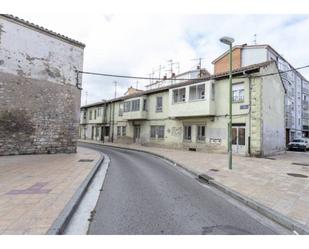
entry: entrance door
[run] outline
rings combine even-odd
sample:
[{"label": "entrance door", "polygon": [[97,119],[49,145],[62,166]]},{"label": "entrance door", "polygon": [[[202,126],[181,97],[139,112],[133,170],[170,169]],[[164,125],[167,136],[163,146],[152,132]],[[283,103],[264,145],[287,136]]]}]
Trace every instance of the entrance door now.
[{"label": "entrance door", "polygon": [[246,143],[245,130],[245,126],[243,125],[241,126],[233,126],[232,129],[232,149],[233,153],[241,154],[245,154],[246,150]]},{"label": "entrance door", "polygon": [[134,126],[134,130],[133,137],[134,143],[140,143],[140,125],[136,125]]}]

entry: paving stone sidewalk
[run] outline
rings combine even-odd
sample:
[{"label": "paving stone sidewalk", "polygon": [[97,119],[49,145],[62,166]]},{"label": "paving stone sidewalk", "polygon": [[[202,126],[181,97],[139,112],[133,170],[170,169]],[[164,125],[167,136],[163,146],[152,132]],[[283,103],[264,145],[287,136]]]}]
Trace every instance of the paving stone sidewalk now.
[{"label": "paving stone sidewalk", "polygon": [[[0,234],[45,234],[87,176],[101,158],[101,154],[97,151],[79,147],[76,154],[31,155],[7,156],[0,157]],[[80,159],[89,159],[93,162],[79,162]]]},{"label": "paving stone sidewalk", "polygon": [[262,158],[253,158],[233,155],[233,170],[228,169],[227,154],[207,153],[168,149],[155,147],[148,147],[137,145],[127,145],[111,143],[104,144],[147,151],[159,154],[176,162],[184,166],[189,170],[197,174],[205,173],[211,176],[218,182],[227,187],[264,205],[308,227],[309,227],[309,178],[294,177],[286,174],[293,173],[304,175],[309,177],[309,152],[305,153],[297,152],[288,152],[284,154],[273,156],[268,159]]}]

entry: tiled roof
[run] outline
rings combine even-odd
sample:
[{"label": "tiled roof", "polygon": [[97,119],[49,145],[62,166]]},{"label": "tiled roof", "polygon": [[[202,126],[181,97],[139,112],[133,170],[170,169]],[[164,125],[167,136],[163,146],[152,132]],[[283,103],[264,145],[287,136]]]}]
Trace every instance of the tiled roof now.
[{"label": "tiled roof", "polygon": [[85,46],[85,44],[75,40],[68,37],[55,32],[38,25],[37,25],[25,20],[9,14],[0,14],[0,18],[1,16],[3,17],[14,21],[22,24],[36,29],[49,34],[56,37],[71,43],[77,46],[84,48]]},{"label": "tiled roof", "polygon": [[[138,93],[132,94],[128,96],[124,96],[112,99],[94,103],[83,106],[81,108],[91,107],[101,105],[105,103],[110,103],[124,100],[154,93],[165,91],[170,89],[188,85],[205,81],[215,79],[219,79],[223,78],[228,77],[229,73],[230,72],[224,72],[222,73],[213,75],[206,77],[193,80],[189,80],[175,84],[173,84],[166,86],[158,88],[143,91]],[[259,69],[272,63],[276,63],[273,61],[267,61],[262,63],[261,63],[239,68],[232,71],[233,76],[234,75],[241,74],[245,72],[254,72],[254,71]]]}]

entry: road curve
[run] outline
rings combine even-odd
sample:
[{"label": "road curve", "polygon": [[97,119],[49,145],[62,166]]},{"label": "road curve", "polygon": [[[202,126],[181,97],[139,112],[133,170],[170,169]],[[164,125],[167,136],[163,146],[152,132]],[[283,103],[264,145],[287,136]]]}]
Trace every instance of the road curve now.
[{"label": "road curve", "polygon": [[199,182],[193,177],[183,172],[164,160],[146,153],[121,149],[98,145],[80,144],[103,152],[110,157],[111,161],[100,196],[97,203],[94,216],[89,228],[88,234],[215,234],[279,234],[286,233],[285,229],[215,189]]}]

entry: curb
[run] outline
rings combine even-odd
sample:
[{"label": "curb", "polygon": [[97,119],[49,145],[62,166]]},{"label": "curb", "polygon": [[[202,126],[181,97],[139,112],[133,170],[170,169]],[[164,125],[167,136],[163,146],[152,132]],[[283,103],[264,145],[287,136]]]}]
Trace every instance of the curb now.
[{"label": "curb", "polygon": [[84,143],[95,144],[108,147],[112,147],[116,148],[147,153],[161,158],[167,160],[175,166],[179,167],[191,174],[192,174],[200,179],[202,179],[205,183],[210,185],[239,201],[261,214],[290,230],[295,231],[299,234],[305,235],[309,235],[309,228],[304,225],[285,216],[276,211],[257,202],[231,189],[216,181],[210,176],[206,174],[197,174],[197,173],[187,169],[185,166],[178,163],[166,157],[156,153],[143,150],[123,147],[111,145],[106,145],[102,143],[94,143],[90,141],[78,141]]},{"label": "curb", "polygon": [[58,216],[49,229],[46,234],[49,235],[60,235],[64,233],[65,228],[69,222],[75,211],[81,201],[89,186],[99,169],[104,159],[103,153],[98,152],[100,153],[100,157],[93,169],[91,171],[78,188],[72,197]]}]

